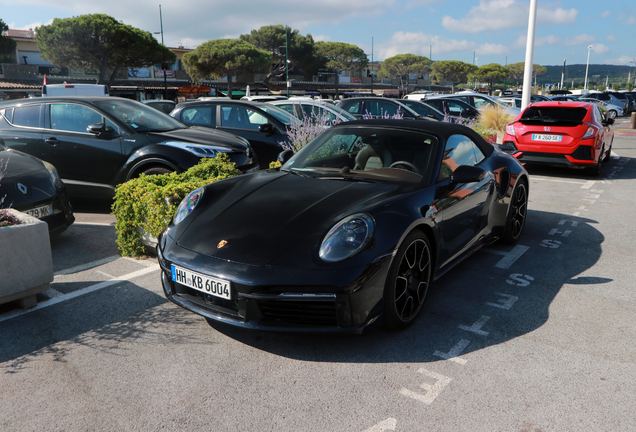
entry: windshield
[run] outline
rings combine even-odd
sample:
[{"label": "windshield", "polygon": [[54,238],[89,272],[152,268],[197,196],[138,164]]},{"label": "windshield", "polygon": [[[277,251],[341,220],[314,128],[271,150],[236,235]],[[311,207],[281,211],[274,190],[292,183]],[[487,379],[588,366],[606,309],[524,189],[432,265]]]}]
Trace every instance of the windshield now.
[{"label": "windshield", "polygon": [[350,127],[334,127],[321,134],[291,158],[281,169],[306,173],[316,173],[344,177],[352,176],[377,181],[387,180],[412,181],[419,182],[431,172],[438,142],[435,137],[422,132],[409,131],[387,128],[363,126],[354,126]]},{"label": "windshield", "polygon": [[285,125],[288,126],[294,125],[298,125],[301,123],[298,119],[282,109],[270,104],[263,103],[258,105],[259,108],[274,117]]},{"label": "windshield", "polygon": [[132,100],[113,97],[112,99],[96,101],[95,104],[101,108],[110,115],[138,132],[162,132],[177,129],[182,129],[187,127],[168,115],[150,106]]}]

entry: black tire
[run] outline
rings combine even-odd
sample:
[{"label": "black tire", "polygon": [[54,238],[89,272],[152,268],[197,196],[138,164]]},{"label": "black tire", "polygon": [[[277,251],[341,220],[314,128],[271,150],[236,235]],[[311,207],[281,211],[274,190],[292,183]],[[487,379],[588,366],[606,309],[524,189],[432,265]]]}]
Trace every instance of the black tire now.
[{"label": "black tire", "polygon": [[432,279],[433,269],[433,259],[429,240],[424,234],[418,231],[413,231],[403,241],[391,265],[385,285],[384,298],[384,325],[388,328],[394,330],[404,329],[413,323],[421,309]]},{"label": "black tire", "polygon": [[594,177],[598,177],[600,176],[603,159],[600,155],[597,164],[587,168],[586,171],[588,175]]},{"label": "black tire", "polygon": [[148,168],[141,172],[146,175],[161,175],[173,172],[174,171],[168,168],[157,166],[156,166]]},{"label": "black tire", "polygon": [[603,162],[608,162],[610,158],[612,149],[613,141],[613,137],[612,140],[612,144],[611,142],[608,150],[603,160]]},{"label": "black tire", "polygon": [[519,239],[524,229],[527,216],[527,207],[528,199],[527,186],[523,180],[519,180],[516,184],[512,194],[508,211],[506,218],[505,232],[501,240],[502,243],[507,244],[515,244]]}]

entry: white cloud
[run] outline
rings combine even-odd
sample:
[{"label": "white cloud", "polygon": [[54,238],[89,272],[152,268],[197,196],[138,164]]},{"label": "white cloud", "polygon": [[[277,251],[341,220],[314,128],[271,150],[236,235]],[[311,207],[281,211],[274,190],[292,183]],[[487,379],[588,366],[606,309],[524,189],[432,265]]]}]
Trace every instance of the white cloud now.
[{"label": "white cloud", "polygon": [[608,10],[604,12],[601,15],[601,17],[606,18],[610,16],[610,11]]},{"label": "white cloud", "polygon": [[378,58],[385,59],[393,56],[399,54],[411,53],[428,57],[432,46],[433,57],[439,58],[440,54],[445,54],[457,51],[467,50],[474,51],[479,46],[474,42],[463,40],[455,40],[433,35],[428,35],[421,32],[395,32],[388,41],[383,43],[378,46],[379,53]]},{"label": "white cloud", "polygon": [[620,57],[616,59],[608,59],[604,61],[604,64],[619,65],[628,65],[633,64],[636,59],[636,58],[623,55],[623,56]]},{"label": "white cloud", "polygon": [[585,34],[581,34],[567,39],[566,38],[565,45],[569,46],[584,45],[588,45],[592,42],[596,42],[596,37],[589,35]]},{"label": "white cloud", "polygon": [[332,41],[332,39],[330,36],[324,35],[314,35],[316,36],[312,36],[315,42],[321,41],[324,42]]},{"label": "white cloud", "polygon": [[612,34],[613,35],[608,35],[606,39],[606,40],[611,42],[617,40],[617,37],[616,36]]},{"label": "white cloud", "polygon": [[[548,45],[555,45],[561,43],[561,38],[553,35],[549,35],[542,37],[535,37],[534,46],[535,48]],[[512,44],[512,48],[517,49],[525,49],[527,42],[527,34],[520,34],[517,40]]]},{"label": "white cloud", "polygon": [[[305,34],[309,25],[324,24],[338,24],[351,19],[363,19],[374,16],[380,16],[394,10],[398,4],[398,0],[322,0],[318,2],[306,2],[283,0],[254,1],[250,0],[190,0],[187,5],[174,2],[165,2],[162,6],[162,15],[165,43],[169,46],[175,46],[177,41],[190,40],[196,45],[209,40],[230,37],[234,38],[266,25],[287,24]],[[65,9],[69,14],[60,13],[57,17],[67,17],[98,13],[104,13],[135,27],[152,32],[159,31],[160,27],[159,10],[159,3],[150,0],[99,2],[92,0],[75,0],[70,2],[56,4],[56,8]],[[23,0],[21,6],[28,10],[40,7],[45,8],[51,5],[50,0]]]},{"label": "white cloud", "polygon": [[606,53],[610,51],[609,47],[606,46],[602,44],[592,44],[591,47],[592,45],[591,51],[595,53],[596,54],[602,54]]},{"label": "white cloud", "polygon": [[[448,30],[464,33],[475,33],[519,27],[527,27],[529,10],[528,3],[524,1],[514,0],[480,0],[479,5],[471,8],[463,19],[455,19],[450,16],[443,16],[442,21],[442,26]],[[574,9],[565,10],[561,8],[549,9],[538,7],[537,14],[537,25],[554,24],[565,24],[575,22],[578,11]]]}]

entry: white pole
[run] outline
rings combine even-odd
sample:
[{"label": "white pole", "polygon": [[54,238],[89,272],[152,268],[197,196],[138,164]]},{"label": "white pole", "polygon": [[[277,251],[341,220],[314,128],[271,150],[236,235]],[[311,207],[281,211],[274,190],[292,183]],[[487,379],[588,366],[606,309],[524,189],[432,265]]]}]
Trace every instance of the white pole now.
[{"label": "white pole", "polygon": [[529,12],[529,20],[527,38],[524,74],[522,97],[522,104],[521,109],[524,110],[529,105],[530,101],[532,81],[533,61],[534,40],[535,36],[537,7],[537,0],[531,0]]},{"label": "white pole", "polygon": [[584,85],[584,89],[587,89],[588,83],[588,73],[589,65],[590,51],[592,47],[592,45],[589,45],[588,48],[588,52],[586,68],[585,80]]}]

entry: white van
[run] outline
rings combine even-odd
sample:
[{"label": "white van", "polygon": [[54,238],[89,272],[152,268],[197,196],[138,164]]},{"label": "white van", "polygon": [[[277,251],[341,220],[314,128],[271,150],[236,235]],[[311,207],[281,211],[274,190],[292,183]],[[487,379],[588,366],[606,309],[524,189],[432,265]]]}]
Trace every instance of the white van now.
[{"label": "white van", "polygon": [[51,85],[42,85],[42,97],[51,96],[108,96],[109,94],[107,85],[89,84],[51,84]]}]

